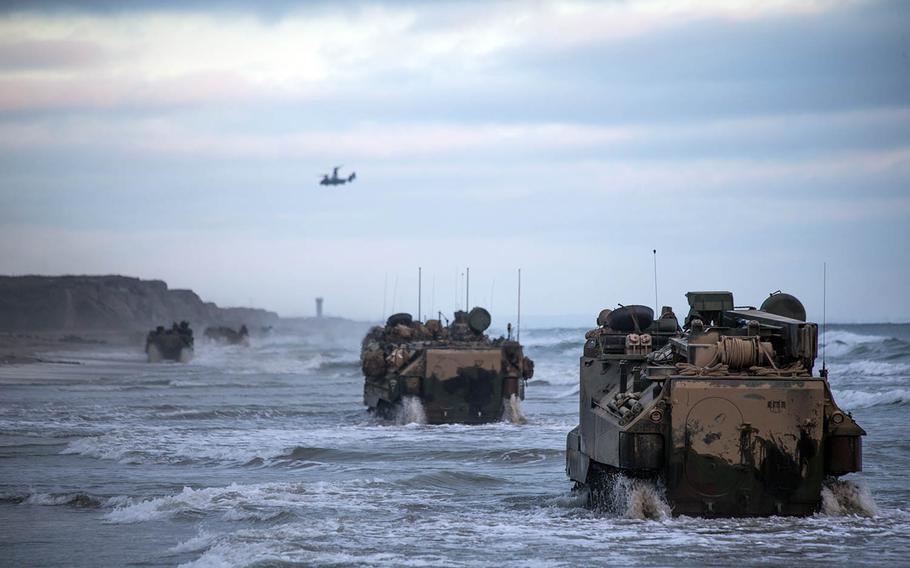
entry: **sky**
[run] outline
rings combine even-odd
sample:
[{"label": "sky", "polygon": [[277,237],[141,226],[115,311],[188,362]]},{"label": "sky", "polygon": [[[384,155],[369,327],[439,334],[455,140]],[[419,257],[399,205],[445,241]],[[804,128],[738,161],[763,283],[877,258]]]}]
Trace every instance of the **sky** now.
[{"label": "sky", "polygon": [[[600,309],[625,304],[655,305],[655,264],[658,302],[685,314],[687,290],[731,290],[737,305],[757,305],[779,288],[802,298],[811,319],[835,322],[909,322],[910,306],[910,3],[842,0],[542,2],[272,2],[147,2],[5,2],[0,9],[0,274],[120,274],[165,280],[173,288],[189,288],[220,305],[252,305],[290,316],[311,315],[318,295],[329,314],[376,321],[394,311],[417,311],[418,267],[422,268],[422,307],[426,315],[465,306],[465,267],[470,267],[470,304],[491,308],[496,326],[516,319],[518,268],[522,271],[522,311],[525,322],[591,324]],[[353,185],[320,187],[319,177],[336,165],[358,174]]]}]

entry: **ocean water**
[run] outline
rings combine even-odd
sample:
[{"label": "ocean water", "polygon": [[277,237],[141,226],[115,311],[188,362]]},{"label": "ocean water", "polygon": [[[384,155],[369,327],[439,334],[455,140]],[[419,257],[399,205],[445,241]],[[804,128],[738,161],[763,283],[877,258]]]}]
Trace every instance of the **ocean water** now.
[{"label": "ocean water", "polygon": [[910,534],[910,325],[831,326],[823,338],[835,399],[870,433],[864,441],[864,472],[849,477],[863,508],[841,507],[831,494],[825,512],[812,517],[715,520],[668,517],[657,488],[628,482],[616,513],[597,513],[582,507],[564,473],[565,434],[577,424],[577,366],[585,329],[526,329],[521,336],[537,366],[524,403],[510,405],[505,421],[485,426],[430,426],[421,424],[419,405],[410,404],[394,422],[376,421],[362,407],[358,349],[365,327],[346,334],[279,335],[254,341],[250,348],[200,345],[191,364],[146,364],[142,352],[99,346],[95,351],[57,352],[57,358],[80,361],[81,365],[0,366],[0,566],[294,566],[298,565],[521,566],[629,565],[648,566],[909,565]]}]

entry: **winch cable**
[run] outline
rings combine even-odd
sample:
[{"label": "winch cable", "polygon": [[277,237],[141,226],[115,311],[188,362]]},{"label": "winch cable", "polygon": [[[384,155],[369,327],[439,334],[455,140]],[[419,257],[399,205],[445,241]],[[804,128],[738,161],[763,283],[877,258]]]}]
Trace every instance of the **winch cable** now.
[{"label": "winch cable", "polygon": [[759,348],[762,354],[764,354],[771,366],[777,371],[778,368],[773,359],[771,350],[767,346],[763,344],[759,341]]},{"label": "winch cable", "polygon": [[690,363],[681,362],[676,364],[676,367],[679,375],[684,376],[717,376],[717,377],[729,375],[729,371],[727,366],[721,363],[713,364],[704,367],[700,367]]},{"label": "winch cable", "polygon": [[[751,374],[762,376],[795,377],[800,376],[808,376],[809,372],[802,363],[798,361],[784,367],[778,367],[773,358],[773,353],[756,337],[746,339],[737,337],[723,337],[716,343],[716,350],[714,358],[704,367],[700,367],[691,363],[677,363],[676,367],[679,375],[688,376],[721,376],[728,375],[730,370],[747,370]],[[770,367],[759,365],[762,358],[767,359]]]},{"label": "winch cable", "polygon": [[756,338],[745,339],[732,337],[722,337],[717,346],[717,354],[716,358],[722,363],[732,368],[739,369],[753,366],[757,363],[758,355],[758,350]]}]

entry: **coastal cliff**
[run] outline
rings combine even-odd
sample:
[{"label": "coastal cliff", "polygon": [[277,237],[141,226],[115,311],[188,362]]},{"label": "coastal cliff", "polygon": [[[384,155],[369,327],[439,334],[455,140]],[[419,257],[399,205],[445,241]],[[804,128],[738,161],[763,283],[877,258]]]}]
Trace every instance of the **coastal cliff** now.
[{"label": "coastal cliff", "polygon": [[107,276],[0,276],[0,331],[103,330],[146,330],[157,325],[166,325],[174,321],[187,320],[196,328],[208,325],[249,326],[275,325],[279,320],[278,314],[266,310],[249,308],[222,308],[211,302],[204,302],[193,290],[169,289],[165,281],[111,275]]}]

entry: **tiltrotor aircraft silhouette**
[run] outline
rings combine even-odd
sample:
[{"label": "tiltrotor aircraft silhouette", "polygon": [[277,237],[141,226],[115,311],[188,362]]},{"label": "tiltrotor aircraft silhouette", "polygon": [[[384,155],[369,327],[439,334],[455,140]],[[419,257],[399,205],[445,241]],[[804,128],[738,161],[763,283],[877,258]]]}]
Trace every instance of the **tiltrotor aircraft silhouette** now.
[{"label": "tiltrotor aircraft silhouette", "polygon": [[338,177],[338,171],[342,166],[333,167],[333,174],[329,178],[328,174],[324,174],[319,184],[327,186],[341,185],[352,182],[356,179],[356,173],[352,172],[348,177]]}]

